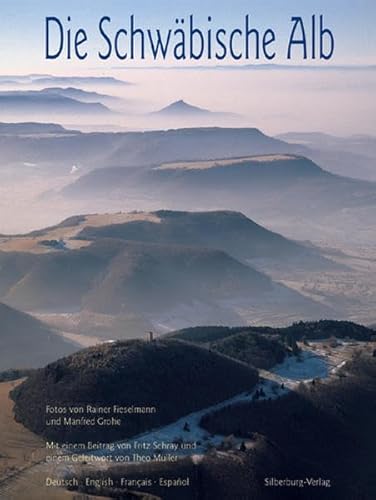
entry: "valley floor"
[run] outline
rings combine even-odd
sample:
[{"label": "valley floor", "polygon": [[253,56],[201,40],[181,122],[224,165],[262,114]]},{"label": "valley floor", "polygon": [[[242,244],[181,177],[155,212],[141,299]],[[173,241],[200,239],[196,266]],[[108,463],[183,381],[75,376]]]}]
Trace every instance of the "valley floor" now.
[{"label": "valley floor", "polygon": [[[355,243],[346,245],[336,246],[326,241],[320,241],[319,244],[327,258],[333,261],[341,267],[333,270],[323,268],[312,270],[300,268],[294,261],[284,267],[273,265],[269,262],[259,260],[254,264],[259,270],[267,272],[272,279],[290,288],[315,301],[334,309],[340,318],[366,325],[376,323],[376,314],[374,305],[376,301],[376,268],[375,245]],[[264,315],[263,319],[256,317],[256,322],[267,319]]]}]

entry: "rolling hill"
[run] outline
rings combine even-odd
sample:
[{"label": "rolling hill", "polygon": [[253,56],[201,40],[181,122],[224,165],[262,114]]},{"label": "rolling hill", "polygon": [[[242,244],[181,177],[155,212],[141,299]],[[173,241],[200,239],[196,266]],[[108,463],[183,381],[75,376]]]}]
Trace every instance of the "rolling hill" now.
[{"label": "rolling hill", "polygon": [[240,213],[228,211],[198,212],[185,212],[161,210],[151,213],[151,220],[131,220],[122,224],[118,223],[99,226],[90,226],[90,222],[78,233],[77,238],[92,240],[103,238],[113,238],[131,241],[136,241],[163,244],[198,246],[223,250],[236,258],[249,259],[257,257],[292,258],[303,255],[310,255],[310,250],[302,245],[264,228]]},{"label": "rolling hill", "polygon": [[42,93],[47,94],[51,94],[58,95],[86,103],[101,103],[106,106],[117,105],[122,99],[113,96],[92,91],[89,91],[74,87],[48,87],[41,90]]},{"label": "rolling hill", "polygon": [[321,321],[308,322],[300,321],[286,327],[270,327],[248,326],[236,327],[214,326],[197,326],[192,328],[188,328],[169,333],[165,336],[200,344],[210,344],[219,342],[230,339],[240,334],[255,335],[279,336],[282,339],[291,336],[297,341],[308,340],[312,341],[333,338],[344,339],[348,338],[366,342],[372,340],[374,336],[374,331],[370,328],[348,321],[320,320]]},{"label": "rolling hill", "polygon": [[39,198],[41,203],[53,200],[57,207],[70,203],[81,205],[77,212],[93,212],[107,210],[121,210],[125,206],[151,211],[161,207],[178,210],[234,210],[256,219],[274,229],[298,239],[309,240],[312,233],[316,240],[346,238],[348,225],[354,226],[354,239],[369,238],[376,207],[376,184],[328,173],[326,162],[322,158],[318,164],[308,158],[313,150],[304,145],[291,144],[267,136],[258,130],[249,128],[239,129],[207,127],[149,132],[117,133],[75,133],[44,137],[9,135],[0,137],[3,165],[31,163],[42,169],[44,177],[51,174],[67,176],[70,171],[66,165],[79,165],[79,170],[53,190],[46,188],[45,195]]},{"label": "rolling hill", "polygon": [[242,196],[257,189],[284,190],[299,183],[315,181],[330,182],[334,176],[326,172],[309,160],[305,158],[292,155],[271,155],[266,155],[214,160],[164,163],[155,167],[139,169],[119,167],[97,169],[83,176],[63,190],[64,195],[88,196],[93,195],[107,196],[111,193],[116,192],[120,195],[125,195],[127,188],[147,188],[164,193],[171,192],[170,199],[178,192],[191,197],[194,188],[200,195],[204,190],[211,196],[213,191],[217,191],[217,198],[222,199],[227,193]]},{"label": "rolling hill", "polygon": [[284,360],[286,356],[291,355],[291,347],[296,342],[303,342],[334,339],[350,339],[362,342],[371,341],[374,337],[374,332],[369,328],[347,321],[322,320],[314,322],[298,322],[286,327],[260,327],[254,326],[232,327],[208,326],[199,326],[165,334],[165,338],[173,338],[206,346],[215,351],[262,369],[268,369]]},{"label": "rolling hill", "polygon": [[214,196],[230,205],[237,196],[239,200],[252,204],[253,199],[265,198],[263,205],[271,205],[284,199],[287,193],[291,199],[290,203],[294,201],[291,194],[295,192],[295,199],[300,201],[300,191],[304,191],[308,194],[315,195],[318,187],[323,198],[322,188],[326,188],[327,192],[336,187],[340,181],[307,158],[289,154],[271,154],[229,159],[221,159],[198,162],[184,162],[164,163],[144,173],[145,183],[155,187],[163,192],[169,191],[175,194],[180,192],[184,195],[196,193],[202,195],[206,192],[211,200]]},{"label": "rolling hill", "polygon": [[190,247],[131,242],[102,239],[78,250],[60,251],[44,254],[25,255],[6,253],[4,259],[8,264],[20,262],[19,267],[23,271],[9,277],[10,269],[3,269],[8,278],[8,286],[3,285],[4,298],[7,302],[27,310],[46,310],[59,311],[80,310],[83,306],[97,312],[110,313],[131,310],[149,312],[167,309],[179,303],[194,300],[214,300],[233,296],[258,295],[272,290],[272,283],[266,276],[237,261],[221,251]]},{"label": "rolling hill", "polygon": [[28,123],[0,123],[0,135],[30,135],[53,134],[67,134],[72,132],[60,125],[56,124],[30,122]]},{"label": "rolling hill", "polygon": [[[126,160],[125,166],[140,165],[157,165],[161,163],[186,160],[208,160],[219,157],[228,158],[241,155],[252,154],[286,153],[296,150],[293,146],[273,138],[269,137],[256,128],[230,129],[232,128],[205,127],[199,128],[180,129],[140,134],[124,134],[118,148],[110,157],[106,166],[124,166],[124,156]],[[134,147],[128,147],[131,139]]]},{"label": "rolling hill", "polygon": [[[200,196],[200,203],[214,202],[233,207],[234,199],[238,198],[240,203],[246,199],[249,204],[249,195],[255,196],[260,190],[269,191],[271,196],[277,190],[280,196],[297,187],[301,189],[319,187],[328,183],[334,184],[331,174],[327,173],[308,159],[292,155],[271,155],[266,155],[237,158],[200,161],[163,163],[157,166],[148,168],[132,168],[118,167],[97,169],[86,174],[63,189],[62,194],[69,197],[103,197],[114,196],[122,199],[132,192],[151,193],[152,196],[164,196],[171,204],[178,199],[185,203],[190,199]],[[268,198],[269,205],[274,201]]]},{"label": "rolling hill", "polygon": [[84,175],[62,190],[63,196],[68,198],[109,199],[125,200],[129,196],[135,197],[140,196],[154,200],[163,198],[165,204],[172,208],[190,209],[196,199],[201,210],[222,209],[232,209],[261,218],[285,217],[294,218],[302,215],[309,221],[319,220],[324,215],[334,215],[337,211],[341,216],[345,212],[353,213],[356,221],[357,212],[365,207],[376,208],[376,183],[369,182],[338,176],[325,171],[309,159],[300,156],[288,154],[271,154],[267,155],[238,158],[198,161],[163,163],[155,167],[145,168],[128,168],[120,167],[95,170]]},{"label": "rolling hill", "polygon": [[54,162],[59,158],[65,161],[81,162],[88,170],[103,167],[124,167],[157,165],[166,162],[194,160],[209,160],[215,158],[229,158],[248,155],[279,153],[292,153],[297,151],[297,147],[267,136],[257,129],[251,128],[238,129],[209,127],[211,128],[195,128],[161,131],[118,133],[81,133],[71,134],[63,140],[51,137],[38,140],[31,138],[24,138],[10,137],[3,139],[1,144],[4,162],[9,161],[29,161]]},{"label": "rolling hill", "polygon": [[94,86],[100,87],[107,86],[121,86],[119,87],[130,85],[129,82],[111,77],[103,77],[79,76],[75,75],[69,76],[58,76],[47,74],[30,74],[26,75],[1,75],[0,80],[0,85],[9,87],[26,86],[30,87],[61,86],[72,86],[70,87],[79,86],[77,87]]},{"label": "rolling hill", "polygon": [[70,354],[77,350],[77,346],[63,340],[53,331],[45,325],[28,315],[0,303],[0,371],[19,368],[33,368],[40,367],[62,356]]},{"label": "rolling hill", "polygon": [[[112,343],[84,350],[49,365],[33,374],[13,391],[16,419],[34,432],[61,441],[72,439],[80,441],[97,438],[104,442],[134,436],[146,430],[172,422],[184,415],[216,403],[253,387],[258,379],[258,373],[250,367],[196,346],[176,340],[158,340],[153,342],[133,341]],[[86,425],[46,426],[46,406],[84,406],[85,410],[80,416],[93,417],[86,405],[107,407],[154,408],[156,411],[146,411],[142,414],[132,410],[120,416],[122,424],[115,426]],[[110,418],[117,414],[113,409],[105,416]],[[218,376],[223,382],[218,383]]]},{"label": "rolling hill", "polygon": [[113,325],[115,338],[127,336],[128,328],[120,329],[124,318],[128,318],[133,334],[141,335],[147,328],[155,328],[160,331],[201,323],[237,324],[254,320],[256,314],[266,314],[268,320],[297,317],[312,319],[335,313],[327,308],[272,280],[249,264],[253,258],[266,257],[282,265],[287,260],[304,259],[322,266],[327,262],[305,246],[286,239],[261,227],[241,214],[230,212],[192,213],[165,211],[78,216],[65,220],[61,224],[25,235],[0,238],[0,298],[12,306],[37,313],[78,314],[73,333],[98,331],[93,322],[96,317],[99,325]]}]

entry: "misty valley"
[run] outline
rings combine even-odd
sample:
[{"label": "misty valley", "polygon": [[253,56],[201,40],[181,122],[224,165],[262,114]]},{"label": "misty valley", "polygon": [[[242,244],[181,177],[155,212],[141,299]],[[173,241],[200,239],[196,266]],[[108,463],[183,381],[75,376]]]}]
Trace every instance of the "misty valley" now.
[{"label": "misty valley", "polygon": [[[376,213],[376,138],[352,125],[351,134],[334,135],[303,125],[296,132],[286,117],[277,134],[257,124],[273,121],[271,111],[250,113],[229,102],[183,100],[179,86],[169,95],[149,101],[134,96],[151,84],[146,69],[134,70],[126,78],[101,76],[0,75],[0,407],[0,498],[41,500],[113,498],[156,500],[275,500],[282,498],[273,483],[284,478],[307,478],[307,488],[289,489],[288,500],[315,498],[340,500],[375,498],[376,488],[373,478],[376,359],[376,269],[374,224]],[[227,82],[227,71],[217,68],[219,87]],[[255,68],[255,81],[262,74],[281,70]]]}]

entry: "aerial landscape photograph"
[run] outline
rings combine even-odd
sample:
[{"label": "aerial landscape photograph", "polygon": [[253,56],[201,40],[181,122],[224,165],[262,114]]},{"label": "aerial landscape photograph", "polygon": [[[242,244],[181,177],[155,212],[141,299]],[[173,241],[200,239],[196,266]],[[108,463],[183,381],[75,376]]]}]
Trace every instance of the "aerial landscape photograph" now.
[{"label": "aerial landscape photograph", "polygon": [[376,4],[373,0],[285,1],[270,0],[201,1],[142,0],[134,5],[118,0],[53,1],[2,1],[0,92],[0,500],[376,500],[376,97]]}]

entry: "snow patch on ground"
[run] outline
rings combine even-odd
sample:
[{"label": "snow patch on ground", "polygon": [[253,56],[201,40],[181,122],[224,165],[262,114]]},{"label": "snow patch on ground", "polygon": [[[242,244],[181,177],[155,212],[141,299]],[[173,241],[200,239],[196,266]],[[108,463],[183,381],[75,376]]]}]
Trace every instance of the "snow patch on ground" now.
[{"label": "snow patch on ground", "polygon": [[282,363],[273,368],[272,372],[284,379],[285,383],[298,382],[310,380],[317,378],[325,378],[329,376],[330,369],[327,358],[320,356],[309,350],[305,350],[298,356],[293,356],[289,357]]}]

